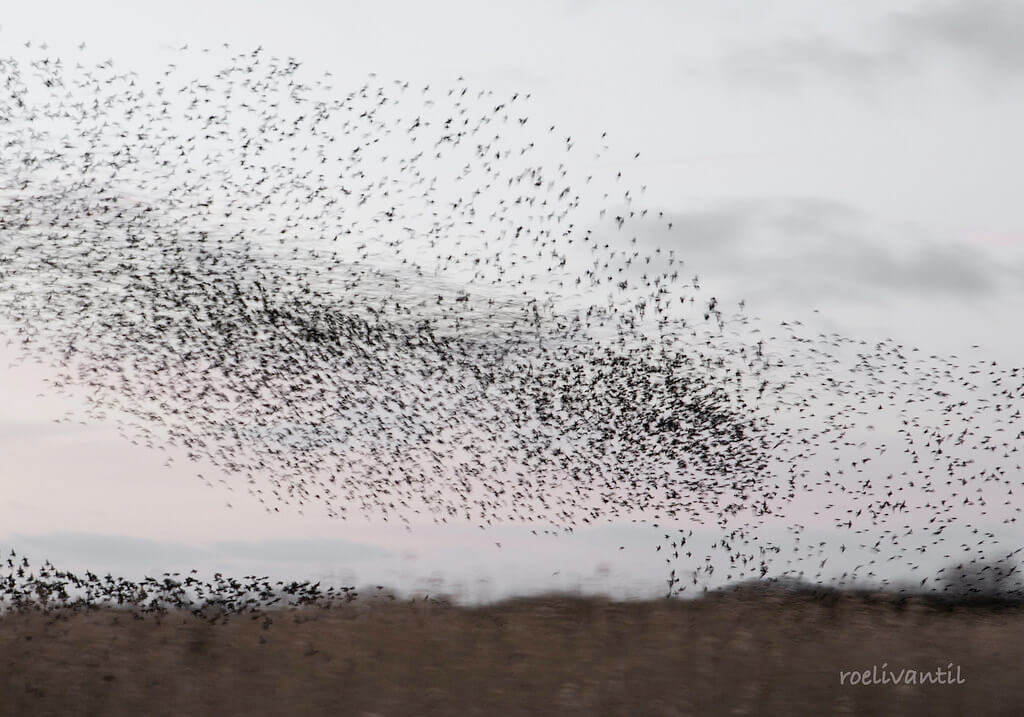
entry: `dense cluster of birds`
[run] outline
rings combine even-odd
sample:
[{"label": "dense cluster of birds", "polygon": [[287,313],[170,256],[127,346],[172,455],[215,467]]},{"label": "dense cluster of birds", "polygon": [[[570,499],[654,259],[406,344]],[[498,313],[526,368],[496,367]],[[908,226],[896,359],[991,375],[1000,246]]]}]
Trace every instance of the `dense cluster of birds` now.
[{"label": "dense cluster of birds", "polygon": [[[612,156],[604,135],[590,142],[528,116],[529,94],[498,95],[458,79],[444,88],[369,78],[348,92],[335,89],[332,74],[310,75],[298,60],[224,47],[180,53],[163,70],[121,69],[114,60],[92,61],[83,47],[66,60],[30,43],[0,64],[0,316],[21,356],[51,365],[53,390],[86,399],[92,420],[117,420],[127,438],[163,451],[175,446],[244,487],[269,510],[318,508],[340,517],[361,513],[409,523],[417,514],[437,521],[524,522],[553,533],[625,517],[663,529],[670,594],[711,580],[759,578],[814,561],[824,581],[830,556],[860,549],[868,556],[835,579],[873,579],[894,561],[913,572],[927,550],[970,565],[1003,550],[992,526],[1016,523],[1024,369],[923,352],[890,339],[874,342],[805,329],[799,320],[773,329],[701,292],[700,278],[684,268],[686,237],[673,227],[671,211],[643,205],[646,186],[632,187],[623,171],[587,172]],[[810,515],[850,535],[840,546],[800,538]],[[694,555],[689,539],[696,524],[710,524],[723,536],[708,555]],[[946,528],[968,531],[974,544],[949,545]],[[767,534],[776,528],[790,532],[795,552]]]},{"label": "dense cluster of birds", "polygon": [[[213,623],[225,623],[235,616],[244,616],[254,620],[261,619],[265,630],[272,624],[274,614],[312,608],[327,609],[356,601],[360,595],[353,587],[325,586],[308,581],[272,581],[266,576],[246,575],[241,580],[216,573],[211,581],[202,579],[194,569],[189,574],[165,573],[159,578],[148,577],[134,581],[109,574],[100,576],[88,571],[78,574],[58,569],[47,560],[35,569],[26,556],[19,556],[13,549],[6,557],[6,576],[0,579],[0,606],[15,612],[40,612],[54,619],[60,619],[83,611],[106,609],[124,612],[136,619],[161,618],[172,612],[189,612],[195,617]],[[392,595],[383,592],[383,586],[377,586],[376,595],[394,599]]]}]

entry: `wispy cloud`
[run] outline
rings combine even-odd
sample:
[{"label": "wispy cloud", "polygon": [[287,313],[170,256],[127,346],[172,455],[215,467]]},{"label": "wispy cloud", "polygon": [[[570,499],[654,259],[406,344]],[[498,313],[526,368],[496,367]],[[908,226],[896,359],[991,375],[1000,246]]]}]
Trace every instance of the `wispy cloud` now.
[{"label": "wispy cloud", "polygon": [[645,238],[648,245],[675,249],[675,255],[686,262],[686,271],[735,288],[738,293],[769,294],[793,305],[855,299],[864,304],[882,304],[900,297],[949,300],[992,299],[1011,288],[1022,268],[997,259],[983,247],[930,236],[921,228],[886,222],[844,203],[814,199],[762,199],[726,203],[705,210],[664,214],[674,227],[672,244],[666,245],[664,234]]},{"label": "wispy cloud", "polygon": [[875,19],[860,40],[834,34],[820,33],[792,36],[739,48],[727,54],[723,61],[726,74],[732,79],[772,89],[792,89],[815,83],[838,83],[844,86],[867,89],[913,76],[945,63],[966,69],[987,82],[1024,79],[1024,4],[1005,0],[955,0],[951,2],[923,4],[913,11],[893,12]]},{"label": "wispy cloud", "polygon": [[204,545],[152,540],[128,536],[57,532],[38,535],[13,534],[6,544],[37,560],[48,559],[55,564],[74,569],[88,568],[96,571],[111,570],[125,570],[133,574],[157,568],[171,570],[227,565],[258,565],[264,568],[287,566],[290,571],[301,573],[322,564],[359,562],[390,557],[391,552],[379,546],[338,539],[272,540],[250,542],[240,541],[223,541]]},{"label": "wispy cloud", "polygon": [[895,43],[901,41],[921,52],[949,53],[982,69],[1002,75],[1024,75],[1024,5],[1016,0],[957,0],[953,2],[924,4],[915,12],[893,14],[887,22]]},{"label": "wispy cloud", "polygon": [[817,80],[839,81],[865,90],[884,78],[892,78],[893,73],[909,70],[912,65],[911,54],[899,47],[885,47],[868,49],[853,47],[836,38],[820,34],[806,37],[786,38],[774,43],[742,48],[731,53],[724,59],[724,69],[731,79],[772,89],[786,89],[801,86],[805,83]]}]

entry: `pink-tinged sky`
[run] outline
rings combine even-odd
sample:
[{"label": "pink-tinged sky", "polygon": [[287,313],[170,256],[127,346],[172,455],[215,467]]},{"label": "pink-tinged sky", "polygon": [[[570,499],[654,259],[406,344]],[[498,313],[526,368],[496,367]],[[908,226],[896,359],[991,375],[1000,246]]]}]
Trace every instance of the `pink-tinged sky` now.
[{"label": "pink-tinged sky", "polygon": [[[760,4],[725,2],[550,2],[216,3],[145,4],[113,0],[105,3],[21,3],[5,10],[0,31],[2,54],[26,54],[25,41],[68,55],[84,40],[90,59],[114,58],[121,67],[157,68],[178,58],[174,48],[230,42],[241,49],[258,45],[334,73],[337,87],[357,86],[369,72],[431,83],[463,75],[476,85],[532,92],[531,112],[582,136],[608,131],[612,151],[591,169],[608,172],[639,152],[644,160],[629,166],[636,184],[646,184],[646,200],[680,228],[670,244],[722,304],[745,299],[750,313],[772,323],[785,318],[874,340],[888,335],[928,352],[985,355],[1012,364],[1024,356],[1024,205],[1019,200],[1024,153],[1024,75],[1024,9],[1015,2],[875,2],[840,5],[794,0]],[[337,565],[306,564],[309,569],[412,584],[443,569],[451,582],[515,575],[522,585],[660,585],[664,567],[643,532],[629,525],[587,535],[536,538],[511,526],[494,530],[417,528],[412,534],[384,523],[337,522],[315,512],[268,515],[237,486],[230,492],[214,468],[177,460],[167,468],[168,452],[130,445],[111,424],[58,422],[77,402],[46,392],[45,370],[30,363],[10,369],[10,350],[0,346],[0,543],[19,541],[58,553],[89,542],[74,535],[122,536],[173,545],[209,546],[229,541],[341,540],[385,549],[389,557],[366,558],[357,547]],[[814,515],[815,495],[799,519],[811,529],[827,530],[829,519]],[[215,482],[211,489],[195,477],[197,470]],[[216,563],[216,550],[197,559]]]}]

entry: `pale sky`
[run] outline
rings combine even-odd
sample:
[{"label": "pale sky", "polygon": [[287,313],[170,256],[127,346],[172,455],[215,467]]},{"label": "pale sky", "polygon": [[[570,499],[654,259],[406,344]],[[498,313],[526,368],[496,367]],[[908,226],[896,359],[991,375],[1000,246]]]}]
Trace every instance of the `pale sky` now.
[{"label": "pale sky", "polygon": [[[239,51],[261,45],[273,54],[295,57],[316,71],[330,70],[340,91],[360,84],[368,73],[442,85],[461,75],[476,86],[531,93],[530,115],[582,138],[608,133],[609,152],[599,160],[580,159],[579,172],[625,171],[678,229],[667,246],[661,236],[638,238],[673,249],[725,305],[745,298],[750,313],[769,322],[792,318],[854,337],[890,337],[924,351],[989,357],[1015,365],[1024,354],[1024,207],[1019,200],[1024,146],[1024,5],[1014,2],[640,2],[298,2],[66,2],[20,3],[5,10],[0,31],[0,55],[26,57],[44,42],[52,53],[72,57],[82,41],[91,60],[111,58],[122,68],[158,68],[177,59],[177,49],[229,43]],[[661,584],[663,567],[639,529],[539,541],[512,526],[500,537],[474,530],[409,533],[381,523],[341,523],[316,515],[267,515],[243,493],[203,486],[186,460],[164,467],[166,452],[133,446],[111,425],[55,424],[75,403],[69,398],[42,396],[44,370],[31,364],[10,368],[11,353],[0,345],[0,542],[82,562],[80,535],[105,535],[166,543],[168,560],[198,560],[245,566],[245,551],[224,546],[231,541],[348,540],[336,566],[323,559],[306,562],[310,570],[411,585],[440,572],[453,584],[517,574],[504,589],[543,585],[624,590],[623,585]],[[166,569],[154,555],[149,566],[124,557],[125,570]],[[110,560],[110,545],[91,547],[98,562]],[[306,555],[310,544],[296,543],[282,549]],[[216,483],[215,468],[198,467]]]}]

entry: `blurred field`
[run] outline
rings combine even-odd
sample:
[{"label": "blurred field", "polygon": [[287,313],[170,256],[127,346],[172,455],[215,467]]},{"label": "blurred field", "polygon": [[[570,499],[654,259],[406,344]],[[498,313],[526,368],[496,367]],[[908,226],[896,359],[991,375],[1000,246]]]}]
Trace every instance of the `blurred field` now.
[{"label": "blurred field", "polygon": [[[746,591],[687,601],[616,602],[568,596],[539,597],[474,608],[427,602],[358,601],[340,608],[276,613],[270,626],[243,616],[232,616],[226,624],[210,624],[184,613],[140,620],[108,609],[56,619],[33,613],[0,617],[0,715],[631,715],[781,714],[978,715],[1020,714],[1024,700],[1024,606],[994,604],[946,604],[932,600],[861,594]],[[894,670],[959,666],[963,684],[840,686],[839,671],[883,668]]]}]

